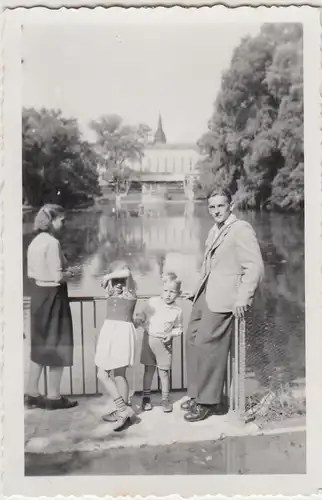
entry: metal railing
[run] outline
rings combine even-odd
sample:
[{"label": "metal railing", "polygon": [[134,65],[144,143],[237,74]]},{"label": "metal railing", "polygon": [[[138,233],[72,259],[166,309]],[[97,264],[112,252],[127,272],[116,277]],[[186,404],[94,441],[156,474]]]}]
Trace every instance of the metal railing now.
[{"label": "metal railing", "polygon": [[[100,394],[96,365],[94,365],[95,339],[94,331],[98,332],[105,318],[105,311],[104,306],[106,297],[83,296],[71,296],[69,299],[71,306],[74,329],[74,367],[69,367],[64,375],[62,391],[67,395],[79,396],[83,395],[90,396]],[[246,336],[246,321],[235,319],[233,336],[227,364],[227,369],[224,387],[224,396],[228,398],[229,408],[241,414],[245,411],[245,380]],[[173,364],[170,373],[170,386],[171,390],[185,391],[186,387],[185,369],[186,365],[185,358],[184,336],[174,339],[173,350]],[[135,378],[133,392],[142,392],[142,372],[143,368],[138,359],[133,370]],[[30,297],[24,297],[24,328],[27,333],[30,327]],[[45,367],[43,377],[43,384],[45,395],[47,392],[47,367]],[[139,309],[141,303],[152,296],[139,295],[137,307]],[[153,390],[160,390],[160,384],[157,375],[154,380]],[[187,311],[184,317],[186,324],[188,317]]]}]

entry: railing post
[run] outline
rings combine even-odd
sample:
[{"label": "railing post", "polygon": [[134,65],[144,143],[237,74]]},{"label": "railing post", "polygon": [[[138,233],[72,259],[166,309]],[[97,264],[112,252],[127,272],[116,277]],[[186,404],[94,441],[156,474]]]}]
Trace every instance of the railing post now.
[{"label": "railing post", "polygon": [[[245,411],[245,404],[246,400],[245,395],[245,383],[246,361],[246,321],[243,317],[242,319],[235,318],[234,323],[234,328],[231,352],[228,357],[227,372],[227,383],[229,390],[229,409],[236,412],[237,414],[242,415]],[[230,382],[229,378],[232,372],[232,378]]]},{"label": "railing post", "polygon": [[239,407],[239,321],[236,317],[235,320],[235,371],[234,375],[235,385],[235,411],[238,411]]},{"label": "railing post", "polygon": [[85,366],[85,362],[84,341],[84,328],[83,307],[83,302],[81,299],[80,304],[80,310],[81,330],[81,347],[82,367],[82,381],[83,395],[87,394],[86,393],[86,385]]},{"label": "railing post", "polygon": [[246,319],[242,318],[239,322],[239,413],[244,415],[246,403],[245,391],[246,359]]},{"label": "railing post", "polygon": [[228,358],[226,380],[226,391],[229,398],[229,409],[241,415],[245,412],[245,404],[246,400],[245,395],[245,383],[246,361],[246,320],[235,318],[233,335],[230,352],[229,351]]},{"label": "railing post", "polygon": [[44,390],[45,396],[48,396],[48,381],[47,370],[47,366],[44,366],[43,372],[44,382]]},{"label": "railing post", "polygon": [[183,335],[181,335],[180,342],[180,350],[181,368],[181,390],[185,389],[184,388],[184,340]]}]

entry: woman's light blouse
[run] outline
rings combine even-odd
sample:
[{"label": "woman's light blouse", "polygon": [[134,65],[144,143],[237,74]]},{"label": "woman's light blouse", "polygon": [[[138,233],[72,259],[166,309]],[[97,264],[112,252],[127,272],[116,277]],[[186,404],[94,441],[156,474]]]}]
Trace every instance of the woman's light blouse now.
[{"label": "woman's light blouse", "polygon": [[27,267],[28,277],[33,278],[39,286],[58,286],[61,282],[63,278],[63,271],[66,266],[66,260],[61,250],[60,242],[52,235],[46,232],[42,232],[33,239],[28,248],[27,257]]}]

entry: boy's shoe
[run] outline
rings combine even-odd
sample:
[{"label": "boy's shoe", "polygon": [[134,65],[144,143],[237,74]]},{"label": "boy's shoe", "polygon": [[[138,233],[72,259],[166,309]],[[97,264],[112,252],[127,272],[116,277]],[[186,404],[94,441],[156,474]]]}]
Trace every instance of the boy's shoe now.
[{"label": "boy's shoe", "polygon": [[161,404],[164,413],[169,413],[173,411],[173,405],[169,399],[166,399],[162,400]]},{"label": "boy's shoe", "polygon": [[48,410],[69,409],[77,406],[79,402],[75,401],[72,401],[67,398],[63,396],[60,397],[62,398],[56,399],[51,399],[47,398],[46,403],[46,409]]},{"label": "boy's shoe", "polygon": [[38,408],[42,409],[46,408],[46,401],[45,397],[41,395],[35,396],[31,396],[26,394],[24,397],[24,404],[26,408],[31,409]]},{"label": "boy's shoe", "polygon": [[150,398],[143,397],[141,407],[142,411],[151,411],[153,407],[152,403],[151,402]]}]

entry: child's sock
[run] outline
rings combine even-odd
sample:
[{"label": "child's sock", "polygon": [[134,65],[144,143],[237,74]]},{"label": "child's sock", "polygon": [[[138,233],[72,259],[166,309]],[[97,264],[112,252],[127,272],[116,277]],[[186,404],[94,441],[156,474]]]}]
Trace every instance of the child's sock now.
[{"label": "child's sock", "polygon": [[114,401],[116,408],[119,411],[125,411],[127,408],[127,406],[124,401],[122,397],[121,396],[117,398]]},{"label": "child's sock", "polygon": [[151,390],[150,389],[146,390],[144,388],[143,393],[143,398],[146,399],[150,399],[151,394]]},{"label": "child's sock", "polygon": [[162,397],[162,401],[170,399],[169,398],[169,391],[166,392],[162,390],[161,397]]}]

